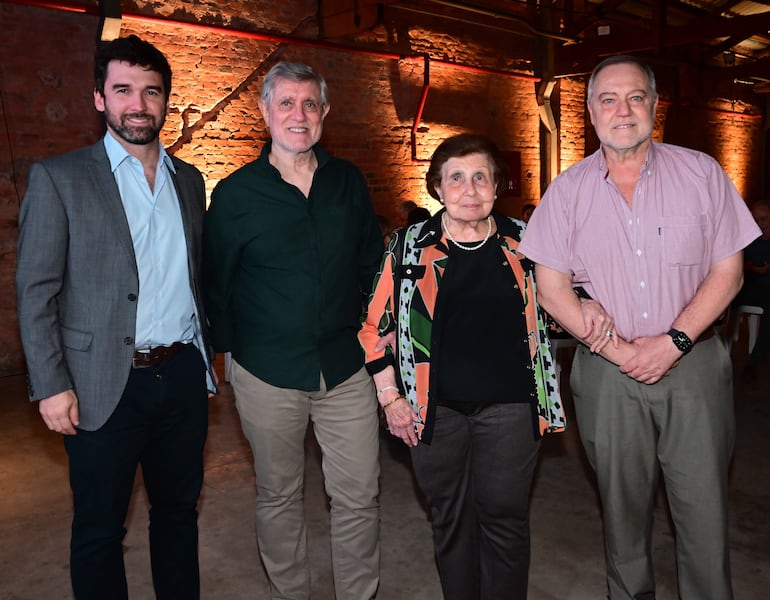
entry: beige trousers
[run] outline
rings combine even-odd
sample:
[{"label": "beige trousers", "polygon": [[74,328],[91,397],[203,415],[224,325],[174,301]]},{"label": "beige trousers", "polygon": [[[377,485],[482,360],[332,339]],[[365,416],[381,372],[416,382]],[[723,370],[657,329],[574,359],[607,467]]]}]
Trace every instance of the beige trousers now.
[{"label": "beige trousers", "polygon": [[308,421],[312,422],[315,434],[322,451],[322,467],[326,491],[331,504],[330,527],[335,593],[337,600],[360,600],[374,598],[379,584],[379,445],[377,403],[371,378],[363,368],[333,389],[327,389],[322,377],[319,391],[310,392],[273,387],[257,378],[233,360],[231,378],[243,430],[252,448],[257,486],[256,521],[260,554],[269,578],[273,599],[304,600],[311,596],[303,497],[305,448],[304,442]]}]

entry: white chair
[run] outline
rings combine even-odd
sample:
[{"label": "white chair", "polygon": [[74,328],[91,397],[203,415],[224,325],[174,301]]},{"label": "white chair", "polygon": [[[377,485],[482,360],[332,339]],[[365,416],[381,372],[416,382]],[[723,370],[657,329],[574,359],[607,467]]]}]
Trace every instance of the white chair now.
[{"label": "white chair", "polygon": [[749,305],[740,305],[734,309],[736,313],[731,334],[728,340],[728,351],[731,350],[733,343],[738,340],[740,329],[742,319],[744,315],[748,315],[748,331],[749,335],[748,344],[748,352],[752,353],[757,338],[761,316],[763,315],[763,310],[761,307]]}]

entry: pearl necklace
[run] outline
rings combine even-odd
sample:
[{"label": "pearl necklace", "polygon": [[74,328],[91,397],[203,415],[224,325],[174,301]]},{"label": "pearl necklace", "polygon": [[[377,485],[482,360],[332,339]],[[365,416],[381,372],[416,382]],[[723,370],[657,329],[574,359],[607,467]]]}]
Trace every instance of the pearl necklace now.
[{"label": "pearl necklace", "polygon": [[492,231],[492,222],[491,215],[487,217],[488,230],[484,239],[474,246],[466,246],[462,245],[455,240],[449,231],[445,221],[445,214],[441,214],[441,219],[442,227],[448,238],[452,242],[458,247],[467,251],[474,251],[479,249],[487,242],[491,235]]}]

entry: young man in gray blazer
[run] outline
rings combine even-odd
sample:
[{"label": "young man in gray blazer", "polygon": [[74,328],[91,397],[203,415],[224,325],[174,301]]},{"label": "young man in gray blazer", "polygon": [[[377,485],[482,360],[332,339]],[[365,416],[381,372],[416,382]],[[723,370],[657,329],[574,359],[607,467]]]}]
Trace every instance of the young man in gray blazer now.
[{"label": "young man in gray blazer", "polygon": [[120,600],[128,596],[122,552],[125,520],[137,467],[141,465],[150,505],[150,543],[153,580],[157,598],[198,599],[197,503],[203,480],[203,450],[207,429],[207,390],[215,391],[199,285],[200,246],[205,200],[203,177],[197,169],[167,154],[158,139],[170,102],[171,70],[163,53],[134,35],[102,45],[96,53],[94,104],[105,116],[107,135],[94,145],[32,165],[20,216],[17,283],[20,330],[29,372],[29,391],[49,429],[64,435],[74,504],[71,546],[71,577],[76,599]]}]

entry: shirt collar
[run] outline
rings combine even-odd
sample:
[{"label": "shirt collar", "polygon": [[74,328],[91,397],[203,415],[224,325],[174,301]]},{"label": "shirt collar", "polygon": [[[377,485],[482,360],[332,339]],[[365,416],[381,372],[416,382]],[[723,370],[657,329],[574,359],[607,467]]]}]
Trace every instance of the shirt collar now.
[{"label": "shirt collar", "polygon": [[[111,167],[113,174],[119,166],[128,158],[132,155],[116,140],[112,134],[108,131],[104,137],[104,145]],[[176,170],[170,157],[159,140],[157,140],[159,147],[159,164],[164,163],[171,172],[175,173]]]},{"label": "shirt collar", "polygon": [[[262,167],[272,169],[280,178],[280,175],[276,169],[269,163],[269,156],[272,145],[272,139],[268,139],[264,144],[257,162],[262,164]],[[316,169],[319,170],[329,162],[330,156],[318,142],[311,148],[315,156],[318,164]]]},{"label": "shirt collar", "polygon": [[[647,153],[644,161],[640,169],[640,174],[644,173],[649,170],[650,170],[655,161],[656,147],[656,142],[650,140]],[[598,156],[598,167],[602,173],[604,178],[606,179],[608,175],[608,168],[603,150],[600,146],[596,153]]]}]

